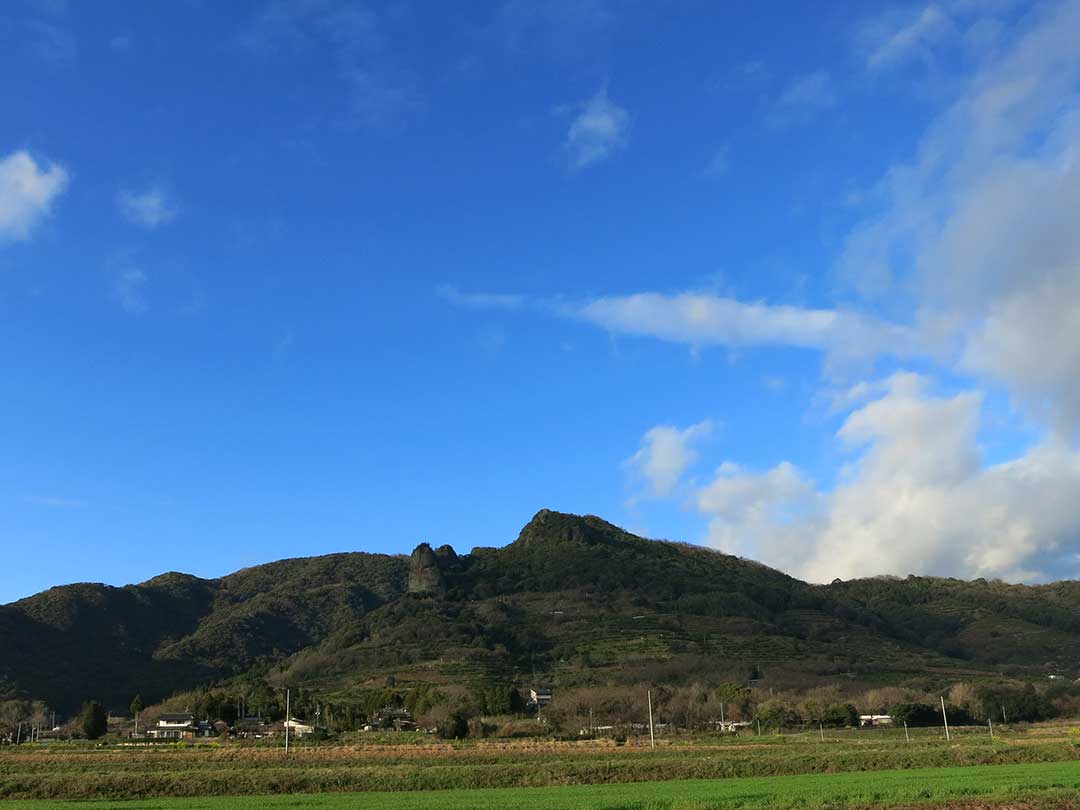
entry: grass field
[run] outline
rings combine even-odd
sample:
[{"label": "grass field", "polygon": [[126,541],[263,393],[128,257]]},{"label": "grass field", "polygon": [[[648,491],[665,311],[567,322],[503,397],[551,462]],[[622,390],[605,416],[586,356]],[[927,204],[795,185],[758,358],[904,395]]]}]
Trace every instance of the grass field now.
[{"label": "grass field", "polygon": [[[291,808],[310,810],[577,810],[701,810],[727,808],[782,810],[789,808],[859,808],[875,806],[943,805],[979,800],[979,806],[1035,800],[1037,806],[1063,806],[1080,795],[1080,762],[985,766],[710,780],[668,781],[632,784],[410,792],[329,793],[310,795],[178,798],[93,802],[93,810],[271,810]],[[5,803],[12,810],[86,810],[84,802],[33,800]]]},{"label": "grass field", "polygon": [[375,736],[347,744],[298,745],[286,756],[280,745],[223,743],[144,746],[59,744],[0,749],[0,798],[14,807],[52,807],[69,800],[96,799],[130,808],[219,808],[286,801],[292,806],[457,808],[474,807],[580,807],[727,807],[845,807],[882,801],[931,802],[954,796],[1080,795],[1080,736],[1067,723],[1001,729],[993,741],[985,729],[961,729],[947,742],[938,728],[913,730],[909,741],[902,729],[852,730],[777,736],[718,737],[705,736],[662,739],[655,750],[639,739],[622,746],[612,741],[486,740],[452,743],[423,736],[394,738],[394,745]]}]

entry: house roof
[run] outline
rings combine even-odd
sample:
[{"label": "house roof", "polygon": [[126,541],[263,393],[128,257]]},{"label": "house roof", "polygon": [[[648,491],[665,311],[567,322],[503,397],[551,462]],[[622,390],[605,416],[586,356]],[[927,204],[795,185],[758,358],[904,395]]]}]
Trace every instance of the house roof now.
[{"label": "house roof", "polygon": [[169,722],[173,723],[178,722],[189,722],[193,721],[194,717],[191,713],[164,713],[159,716],[159,722]]}]

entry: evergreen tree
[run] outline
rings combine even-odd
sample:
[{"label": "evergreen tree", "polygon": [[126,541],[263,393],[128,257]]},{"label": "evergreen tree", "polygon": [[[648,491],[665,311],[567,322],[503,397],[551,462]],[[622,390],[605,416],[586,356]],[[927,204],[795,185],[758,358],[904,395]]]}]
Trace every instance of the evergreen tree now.
[{"label": "evergreen tree", "polygon": [[88,701],[84,706],[80,714],[79,723],[83,732],[88,739],[94,740],[103,736],[107,729],[107,716],[104,708],[97,701]]}]

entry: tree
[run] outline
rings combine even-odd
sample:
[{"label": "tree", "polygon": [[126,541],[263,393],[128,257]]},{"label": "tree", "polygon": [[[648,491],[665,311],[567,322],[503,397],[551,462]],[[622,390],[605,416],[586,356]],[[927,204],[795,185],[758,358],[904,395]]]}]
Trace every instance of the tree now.
[{"label": "tree", "polygon": [[138,722],[140,713],[144,707],[143,702],[140,695],[137,694],[132,700],[129,707],[134,719],[134,729],[137,734],[138,731]]},{"label": "tree", "polygon": [[907,702],[898,704],[891,709],[890,713],[896,725],[905,724],[912,727],[938,725],[942,723],[941,713],[931,705],[918,702]]},{"label": "tree", "polygon": [[82,731],[87,738],[93,740],[97,739],[104,735],[107,729],[107,716],[103,707],[97,701],[89,701],[84,705],[79,718],[79,724]]},{"label": "tree", "polygon": [[849,703],[838,703],[827,707],[819,718],[819,722],[824,726],[837,727],[859,727],[859,714],[855,707]]}]

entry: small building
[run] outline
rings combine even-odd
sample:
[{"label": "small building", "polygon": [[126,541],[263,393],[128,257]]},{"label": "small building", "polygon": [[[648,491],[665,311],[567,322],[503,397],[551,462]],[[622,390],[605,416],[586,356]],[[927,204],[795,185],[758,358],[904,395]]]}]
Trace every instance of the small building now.
[{"label": "small building", "polygon": [[147,730],[147,736],[153,739],[175,740],[186,739],[193,739],[198,732],[198,728],[195,724],[195,717],[189,713],[167,713],[159,716],[157,725]]},{"label": "small building", "polygon": [[527,704],[530,708],[541,709],[547,706],[553,700],[553,693],[550,688],[542,687],[530,688],[529,697]]},{"label": "small building", "polygon": [[860,727],[875,726],[890,726],[895,723],[891,715],[883,714],[872,714],[870,715],[859,715],[859,723]]},{"label": "small building", "polygon": [[720,720],[713,720],[711,724],[714,729],[722,733],[737,734],[743,729],[751,727],[752,724],[748,721]]},{"label": "small building", "polygon": [[415,720],[409,711],[402,706],[388,705],[374,714],[367,730],[379,729],[411,730],[416,728]]},{"label": "small building", "polygon": [[268,735],[269,731],[269,726],[260,716],[250,716],[237,719],[233,727],[236,736],[246,738],[260,738]]},{"label": "small building", "polygon": [[301,737],[314,732],[314,726],[303,723],[293,718],[291,718],[283,722],[283,727],[288,729],[290,736]]},{"label": "small building", "polygon": [[215,738],[219,736],[221,732],[219,725],[224,725],[222,721],[212,722],[208,720],[203,720],[196,723],[196,731],[194,736],[198,738]]}]

